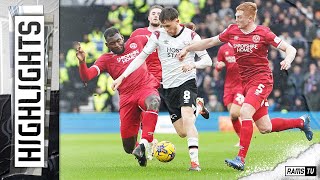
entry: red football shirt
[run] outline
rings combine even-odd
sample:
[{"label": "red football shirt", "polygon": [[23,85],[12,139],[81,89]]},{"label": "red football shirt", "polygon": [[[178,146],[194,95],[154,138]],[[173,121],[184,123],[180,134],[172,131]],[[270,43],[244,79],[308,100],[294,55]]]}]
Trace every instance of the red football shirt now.
[{"label": "red football shirt", "polygon": [[224,62],[226,66],[226,74],[224,87],[227,88],[238,88],[238,87],[242,89],[242,83],[239,72],[238,64],[236,63],[236,59],[234,55],[234,51],[232,46],[228,43],[226,43],[220,47],[218,52],[217,59],[219,61]]},{"label": "red football shirt", "polygon": [[[160,83],[162,79],[162,74],[161,63],[158,57],[158,55],[157,50],[150,54],[146,60],[147,67],[149,72],[155,76],[159,81]],[[152,32],[147,29],[149,28],[146,27],[144,28],[139,28],[134,31],[131,35],[130,37],[134,37],[140,35],[146,35],[149,37],[151,36]]]},{"label": "red football shirt", "polygon": [[[112,53],[107,53],[100,56],[97,60],[93,66],[97,69],[99,74],[103,72],[108,72],[113,79],[117,79],[125,70],[131,62],[133,60],[138,56],[144,47],[148,40],[146,36],[138,36],[129,38],[125,44],[125,52],[119,55]],[[147,67],[145,63],[135,71],[125,78],[121,84],[118,89],[120,94],[129,94],[134,92],[145,86],[152,87],[157,87],[158,83],[156,79],[147,71]]]},{"label": "red football shirt", "polygon": [[[239,72],[243,81],[247,82],[251,80],[256,80],[253,76],[262,76],[269,77],[271,71],[268,65],[268,60],[267,58],[269,45],[276,47],[280,45],[282,40],[279,38],[267,27],[259,25],[250,33],[245,33],[239,29],[236,24],[232,24],[225,30],[219,35],[219,40],[223,42],[228,42],[232,45],[239,68]],[[258,81],[261,78],[257,78]]]}]

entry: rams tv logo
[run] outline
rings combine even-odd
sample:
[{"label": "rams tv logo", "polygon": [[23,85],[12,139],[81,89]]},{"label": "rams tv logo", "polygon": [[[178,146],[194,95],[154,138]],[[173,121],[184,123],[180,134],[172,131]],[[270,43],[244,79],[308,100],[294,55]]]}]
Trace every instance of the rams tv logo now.
[{"label": "rams tv logo", "polygon": [[285,176],[316,176],[317,173],[316,166],[285,166]]},{"label": "rams tv logo", "polygon": [[45,81],[44,68],[45,61],[44,56],[44,16],[15,16],[15,37],[14,41],[15,45],[15,56],[14,60],[15,64],[14,106],[15,110],[14,121],[15,131],[15,167],[44,167],[44,124],[45,112],[44,85]]}]

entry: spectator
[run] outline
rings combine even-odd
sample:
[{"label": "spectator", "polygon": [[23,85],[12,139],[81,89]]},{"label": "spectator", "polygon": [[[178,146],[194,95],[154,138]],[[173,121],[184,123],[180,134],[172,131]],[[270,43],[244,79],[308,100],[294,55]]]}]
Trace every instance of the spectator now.
[{"label": "spectator", "polygon": [[318,29],[316,34],[316,38],[312,41],[311,48],[311,56],[313,59],[320,60],[320,29]]},{"label": "spectator", "polygon": [[297,97],[296,96],[295,101],[294,105],[291,107],[291,111],[305,111],[307,110],[304,102],[302,98],[301,97]]},{"label": "spectator", "polygon": [[303,84],[304,82],[303,75],[301,71],[301,67],[298,65],[297,65],[293,67],[293,73],[291,73],[288,77],[287,83],[288,87],[288,89],[286,91],[288,94],[290,98],[294,98],[298,96],[302,95]]},{"label": "spectator", "polygon": [[320,84],[320,72],[318,68],[315,63],[311,63],[309,66],[309,71],[304,77],[304,94],[307,94],[311,92],[314,85],[317,86]]},{"label": "spectator", "polygon": [[[313,21],[309,19],[305,19],[305,32],[304,36],[305,36],[307,41],[310,42],[312,42],[317,36],[317,28],[313,22],[311,22]],[[320,33],[318,34],[320,35]],[[320,36],[318,37],[320,38]]]},{"label": "spectator", "polygon": [[221,1],[221,8],[218,12],[218,15],[220,19],[224,19],[225,16],[229,14],[230,14],[234,15],[234,11],[230,8],[231,3],[230,5],[230,0],[225,0]]},{"label": "spectator", "polygon": [[120,26],[119,11],[118,6],[114,4],[111,7],[109,13],[108,11],[106,26],[107,27],[115,26],[117,28],[121,27]]},{"label": "spectator", "polygon": [[206,17],[206,24],[211,34],[214,35],[218,34],[219,30],[218,28],[221,23],[218,18],[218,17],[217,13],[210,13],[212,14],[208,14]]},{"label": "spectator", "polygon": [[209,95],[209,100],[207,104],[206,105],[207,109],[211,112],[220,112],[224,111],[224,108],[221,102],[219,102],[217,96],[212,94],[213,95]]},{"label": "spectator", "polygon": [[179,18],[181,23],[186,23],[191,22],[191,20],[196,13],[196,8],[194,4],[188,0],[181,0],[180,4],[178,6],[179,16],[180,14]]},{"label": "spectator", "polygon": [[103,93],[100,87],[98,86],[97,85],[96,92],[94,94],[93,98],[94,110],[97,112],[109,111],[107,109],[107,102],[109,98],[109,95],[107,93]]},{"label": "spectator", "polygon": [[220,8],[220,4],[216,3],[218,2],[214,0],[207,0],[206,4],[202,11],[204,13],[207,15],[209,14],[216,13]]},{"label": "spectator", "polygon": [[199,24],[198,25],[196,31],[199,36],[203,39],[209,37],[211,37],[211,34],[205,23],[201,23]]},{"label": "spectator", "polygon": [[299,30],[295,30],[294,32],[294,36],[292,40],[292,47],[293,45],[296,49],[301,48],[306,49],[304,50],[308,51],[308,44],[305,38],[304,38]]},{"label": "spectator", "polygon": [[119,7],[119,13],[120,27],[118,28],[121,34],[124,36],[125,40],[127,40],[131,34],[133,30],[133,25],[134,13],[132,9],[128,6],[128,3],[123,3],[121,7]]},{"label": "spectator", "polygon": [[320,109],[320,92],[319,85],[312,85],[311,90],[308,94],[304,95],[306,96],[307,105],[309,110],[312,111],[319,111]]}]

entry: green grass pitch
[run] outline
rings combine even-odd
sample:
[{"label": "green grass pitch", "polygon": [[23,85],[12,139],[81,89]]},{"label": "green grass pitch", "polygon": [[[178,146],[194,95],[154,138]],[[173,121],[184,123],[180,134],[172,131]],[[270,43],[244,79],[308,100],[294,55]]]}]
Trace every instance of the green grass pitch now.
[{"label": "green grass pitch", "polygon": [[303,132],[297,131],[286,131],[288,132],[274,133],[263,135],[258,133],[254,133],[246,161],[245,171],[240,172],[226,166],[224,163],[225,158],[235,158],[239,149],[233,146],[238,142],[235,133],[209,132],[199,133],[199,158],[202,171],[198,172],[188,172],[189,160],[186,139],[181,139],[178,135],[156,134],[155,136],[159,141],[166,140],[170,141],[176,146],[176,156],[174,160],[168,163],[164,163],[160,162],[156,159],[149,161],[147,167],[140,167],[134,157],[124,152],[119,134],[63,134],[60,138],[60,180],[82,180],[127,179],[140,179],[138,180],[161,179],[209,179],[237,179],[257,171],[272,170],[275,165],[285,160],[289,157],[295,157],[314,143],[319,143],[319,131],[315,132],[314,138],[311,142],[307,141]]}]

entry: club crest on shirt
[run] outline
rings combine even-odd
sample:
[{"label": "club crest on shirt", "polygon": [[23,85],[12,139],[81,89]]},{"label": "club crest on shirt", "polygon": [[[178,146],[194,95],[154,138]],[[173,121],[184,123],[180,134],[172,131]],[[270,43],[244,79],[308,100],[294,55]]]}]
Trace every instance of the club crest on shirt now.
[{"label": "club crest on shirt", "polygon": [[136,43],[132,43],[128,46],[132,49],[136,49],[137,48],[137,44]]},{"label": "club crest on shirt", "polygon": [[258,35],[254,35],[252,38],[252,39],[254,43],[258,43],[260,40],[260,36]]},{"label": "club crest on shirt", "polygon": [[234,40],[238,40],[240,38],[238,36],[234,36]]},{"label": "club crest on shirt", "polygon": [[167,40],[162,41],[165,43],[163,44],[168,44],[170,42]]}]

